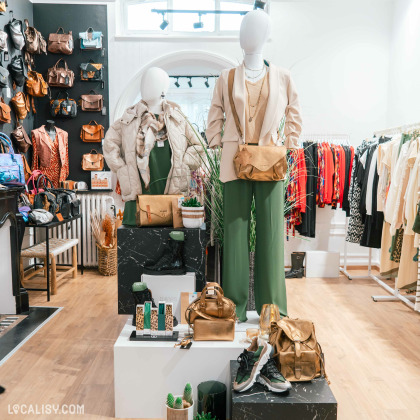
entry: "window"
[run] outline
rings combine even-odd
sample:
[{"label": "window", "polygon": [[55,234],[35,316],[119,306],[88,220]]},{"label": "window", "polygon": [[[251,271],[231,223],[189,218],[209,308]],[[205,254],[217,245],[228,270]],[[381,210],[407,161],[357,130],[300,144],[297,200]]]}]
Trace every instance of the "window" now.
[{"label": "window", "polygon": [[[254,5],[254,0],[136,0],[121,0],[122,19],[121,23],[122,35],[171,35],[190,36],[194,34],[200,37],[206,36],[235,35],[239,30],[243,15],[239,14],[223,14],[224,11],[246,12],[252,10]],[[175,13],[164,13],[167,9],[179,11]],[[216,13],[199,13],[202,11],[213,11]],[[163,12],[151,11],[158,10]]]}]

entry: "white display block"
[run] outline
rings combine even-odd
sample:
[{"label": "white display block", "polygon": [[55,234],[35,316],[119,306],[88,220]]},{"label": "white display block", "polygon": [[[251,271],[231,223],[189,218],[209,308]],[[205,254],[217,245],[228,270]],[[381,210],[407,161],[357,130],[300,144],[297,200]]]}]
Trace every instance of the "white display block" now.
[{"label": "white display block", "polygon": [[[194,342],[190,350],[183,350],[178,347],[174,348],[174,342],[148,342],[130,341],[129,337],[134,328],[128,320],[114,346],[115,417],[120,418],[155,419],[164,419],[166,415],[165,406],[166,397],[168,393],[181,394],[186,383],[190,382],[193,388],[195,401],[197,404],[197,386],[203,381],[216,380],[226,384],[227,388],[227,401],[230,405],[230,375],[229,364],[230,360],[236,360],[239,355],[249,344],[244,341],[246,337],[246,328],[257,328],[259,318],[256,312],[248,312],[249,322],[238,324],[234,342],[210,341]],[[176,328],[181,334],[188,331],[188,326],[180,325]]]},{"label": "white display block", "polygon": [[141,281],[146,283],[149,289],[151,290],[153,298],[157,306],[159,301],[163,301],[167,303],[173,303],[173,312],[179,323],[181,319],[181,292],[195,292],[195,273],[191,272],[184,275],[151,275],[143,274],[141,277]]},{"label": "white display block", "polygon": [[339,272],[340,264],[340,252],[314,251],[306,251],[306,278],[338,278],[340,271]]}]

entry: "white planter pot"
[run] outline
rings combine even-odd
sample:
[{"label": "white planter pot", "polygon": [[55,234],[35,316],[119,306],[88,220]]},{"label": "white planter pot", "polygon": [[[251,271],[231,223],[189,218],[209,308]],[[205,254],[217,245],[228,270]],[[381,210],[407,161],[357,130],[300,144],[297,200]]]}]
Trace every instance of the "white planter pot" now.
[{"label": "white planter pot", "polygon": [[[167,411],[166,418],[168,420],[193,420],[194,416],[194,402],[191,407],[183,409],[174,409],[167,406],[166,407]],[[175,400],[178,397],[183,397],[181,396],[175,396]]]},{"label": "white planter pot", "polygon": [[200,207],[182,207],[182,216],[183,224],[185,228],[197,228],[201,227],[204,222],[204,217],[205,213],[204,210],[204,206]]}]

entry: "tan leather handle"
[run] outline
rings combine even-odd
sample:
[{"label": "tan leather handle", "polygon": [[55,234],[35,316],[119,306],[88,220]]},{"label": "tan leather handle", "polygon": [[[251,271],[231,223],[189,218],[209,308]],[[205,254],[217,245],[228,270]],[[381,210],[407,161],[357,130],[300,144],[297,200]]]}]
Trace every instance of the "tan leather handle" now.
[{"label": "tan leather handle", "polygon": [[233,88],[235,73],[236,68],[234,68],[229,71],[228,80],[228,86],[229,100],[231,108],[233,114],[236,127],[241,139],[242,139],[243,135],[240,123],[239,116],[238,116],[234,101],[233,100]]}]

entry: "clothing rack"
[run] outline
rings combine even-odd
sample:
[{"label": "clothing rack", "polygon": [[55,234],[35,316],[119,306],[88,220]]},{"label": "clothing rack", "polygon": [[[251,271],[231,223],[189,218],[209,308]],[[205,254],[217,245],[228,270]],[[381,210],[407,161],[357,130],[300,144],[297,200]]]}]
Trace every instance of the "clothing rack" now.
[{"label": "clothing rack", "polygon": [[[401,301],[414,310],[420,312],[420,260],[418,263],[418,273],[416,291],[416,295],[402,295],[397,287],[397,279],[395,279],[395,286],[392,288],[376,275],[372,274],[372,249],[369,247],[369,258],[368,271],[367,275],[361,276],[355,276],[351,277],[347,272],[346,268],[346,258],[345,261],[344,271],[340,269],[350,280],[354,278],[366,278],[374,280],[377,283],[391,295],[384,295],[386,296],[378,295],[373,295],[372,297],[373,301],[378,302]],[[377,137],[388,135],[396,135],[402,133],[408,133],[420,129],[420,123],[415,123],[387,129],[383,130],[375,131],[374,134]],[[348,222],[346,220],[346,232]],[[420,190],[418,193],[420,199]],[[419,182],[420,180],[420,173],[419,175]]]},{"label": "clothing rack", "polygon": [[307,141],[322,142],[326,142],[334,144],[341,144],[345,143],[346,145],[350,145],[350,135],[346,134],[338,133],[302,133],[299,138],[300,142]]}]

